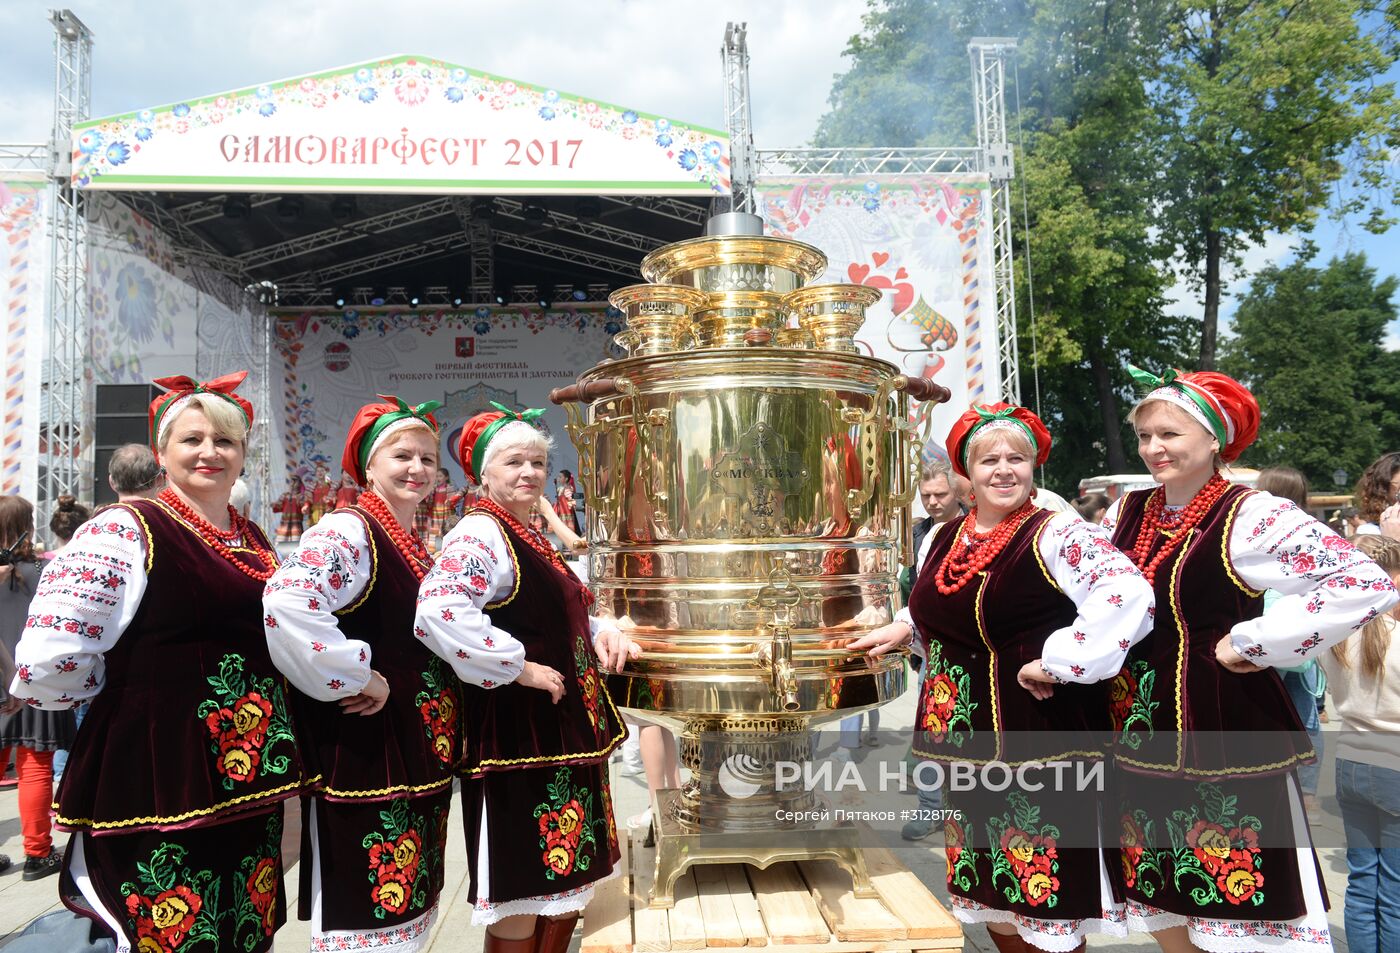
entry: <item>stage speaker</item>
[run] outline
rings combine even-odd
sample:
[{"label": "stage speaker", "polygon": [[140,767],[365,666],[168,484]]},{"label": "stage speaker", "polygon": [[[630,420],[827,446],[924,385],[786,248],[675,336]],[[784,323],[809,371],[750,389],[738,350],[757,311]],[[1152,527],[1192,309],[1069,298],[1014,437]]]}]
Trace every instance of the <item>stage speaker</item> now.
[{"label": "stage speaker", "polygon": [[147,443],[147,422],[149,405],[160,391],[151,384],[122,384],[117,385],[97,385],[95,391],[94,470],[93,477],[94,503],[99,506],[116,502],[116,496],[108,484],[108,472],[110,460],[115,450],[127,443]]}]

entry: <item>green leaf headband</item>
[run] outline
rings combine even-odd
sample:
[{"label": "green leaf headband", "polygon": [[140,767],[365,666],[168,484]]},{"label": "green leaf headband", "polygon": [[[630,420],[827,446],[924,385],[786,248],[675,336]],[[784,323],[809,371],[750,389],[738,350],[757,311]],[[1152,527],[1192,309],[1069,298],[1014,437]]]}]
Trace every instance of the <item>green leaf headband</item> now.
[{"label": "green leaf headband", "polygon": [[1026,434],[1033,449],[1038,449],[1039,445],[1034,434],[1029,425],[1014,416],[1015,406],[993,412],[981,406],[972,407],[981,419],[977,424],[970,429],[962,444],[961,451],[962,465],[965,470],[968,464],[968,456],[974,436],[981,430],[990,425],[1004,426],[1009,423],[1017,426]]},{"label": "green leaf headband", "polygon": [[1179,392],[1189,399],[1195,407],[1199,409],[1201,418],[1218,441],[1221,448],[1225,448],[1229,442],[1227,424],[1210,399],[1201,393],[1187,381],[1182,380],[1180,372],[1175,369],[1169,369],[1161,377],[1130,364],[1128,370],[1135,382],[1150,396],[1151,392],[1160,389],[1169,389]]},{"label": "green leaf headband", "polygon": [[404,420],[415,419],[427,425],[436,437],[439,432],[439,427],[435,419],[431,416],[432,412],[444,406],[442,401],[430,400],[410,408],[400,397],[385,395],[377,395],[387,401],[391,401],[397,404],[398,409],[384,414],[377,418],[370,428],[360,446],[359,455],[360,475],[365,473],[376,442],[389,426]]},{"label": "green leaf headband", "polygon": [[506,425],[515,421],[531,424],[546,412],[542,409],[527,409],[522,412],[516,412],[493,400],[490,404],[504,415],[488,425],[474,443],[471,454],[471,466],[474,478],[480,483],[486,449],[491,439]]}]

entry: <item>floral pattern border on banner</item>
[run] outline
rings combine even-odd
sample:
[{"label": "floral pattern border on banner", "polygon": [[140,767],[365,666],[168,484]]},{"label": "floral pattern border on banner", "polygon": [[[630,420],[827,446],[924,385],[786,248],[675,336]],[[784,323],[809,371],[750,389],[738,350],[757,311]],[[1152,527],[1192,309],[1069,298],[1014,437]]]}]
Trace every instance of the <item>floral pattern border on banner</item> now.
[{"label": "floral pattern border on banner", "polygon": [[721,132],[501,77],[427,57],[402,56],[169,105],[77,124],[74,131],[72,182],[82,188],[126,163],[133,155],[160,137],[185,134],[194,129],[216,126],[235,116],[252,115],[267,118],[289,110],[323,110],[344,100],[366,109],[389,99],[409,109],[436,98],[455,104],[474,100],[498,111],[526,111],[547,122],[566,117],[585,121],[590,128],[628,140],[648,140],[694,180],[718,193],[729,190],[728,137]]}]

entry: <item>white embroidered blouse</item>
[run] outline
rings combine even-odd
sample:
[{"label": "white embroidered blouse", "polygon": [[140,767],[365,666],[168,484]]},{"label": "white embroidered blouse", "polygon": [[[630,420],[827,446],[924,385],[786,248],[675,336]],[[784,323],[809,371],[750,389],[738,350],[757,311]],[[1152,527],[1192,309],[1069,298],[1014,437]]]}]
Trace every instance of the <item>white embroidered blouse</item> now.
[{"label": "white embroidered blouse", "polygon": [[[1241,501],[1230,529],[1227,551],[1233,570],[1243,584],[1260,592],[1270,588],[1282,594],[1259,617],[1238,622],[1231,630],[1231,645],[1242,655],[1259,666],[1293,666],[1340,641],[1400,600],[1388,575],[1350,543],[1289,501],[1263,492],[1253,492]],[[1116,527],[1121,501],[1116,501],[1104,518],[1103,526],[1110,531]]]},{"label": "white embroidered blouse", "polygon": [[[1037,543],[1042,562],[1058,587],[1078,607],[1074,623],[1051,632],[1043,646],[1040,659],[1046,671],[1065,682],[1091,683],[1114,677],[1122,669],[1128,650],[1151,631],[1155,600],[1151,587],[1130,560],[1112,544],[1110,533],[1070,512],[1056,514],[1044,525]],[[937,527],[928,534],[920,553],[921,562],[931,550]],[[917,630],[907,606],[895,617]],[[934,571],[935,567],[921,565],[920,574]]]},{"label": "white embroidered blouse", "polygon": [[[493,625],[485,606],[508,595],[515,585],[515,574],[507,543],[496,520],[478,513],[467,515],[448,533],[433,569],[426,576],[420,589],[415,629],[433,651],[450,663],[460,680],[486,689],[515,681],[523,671],[525,647],[509,633]],[[613,619],[590,617],[591,634],[616,625]]]}]

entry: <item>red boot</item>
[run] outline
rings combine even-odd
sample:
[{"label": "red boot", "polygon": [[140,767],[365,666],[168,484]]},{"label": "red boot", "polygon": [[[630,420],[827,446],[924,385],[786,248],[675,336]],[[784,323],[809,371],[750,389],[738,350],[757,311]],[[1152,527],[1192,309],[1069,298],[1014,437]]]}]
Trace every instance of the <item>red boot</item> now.
[{"label": "red boot", "polygon": [[534,953],[566,953],[576,924],[580,915],[576,912],[555,919],[542,916],[537,919]]}]

